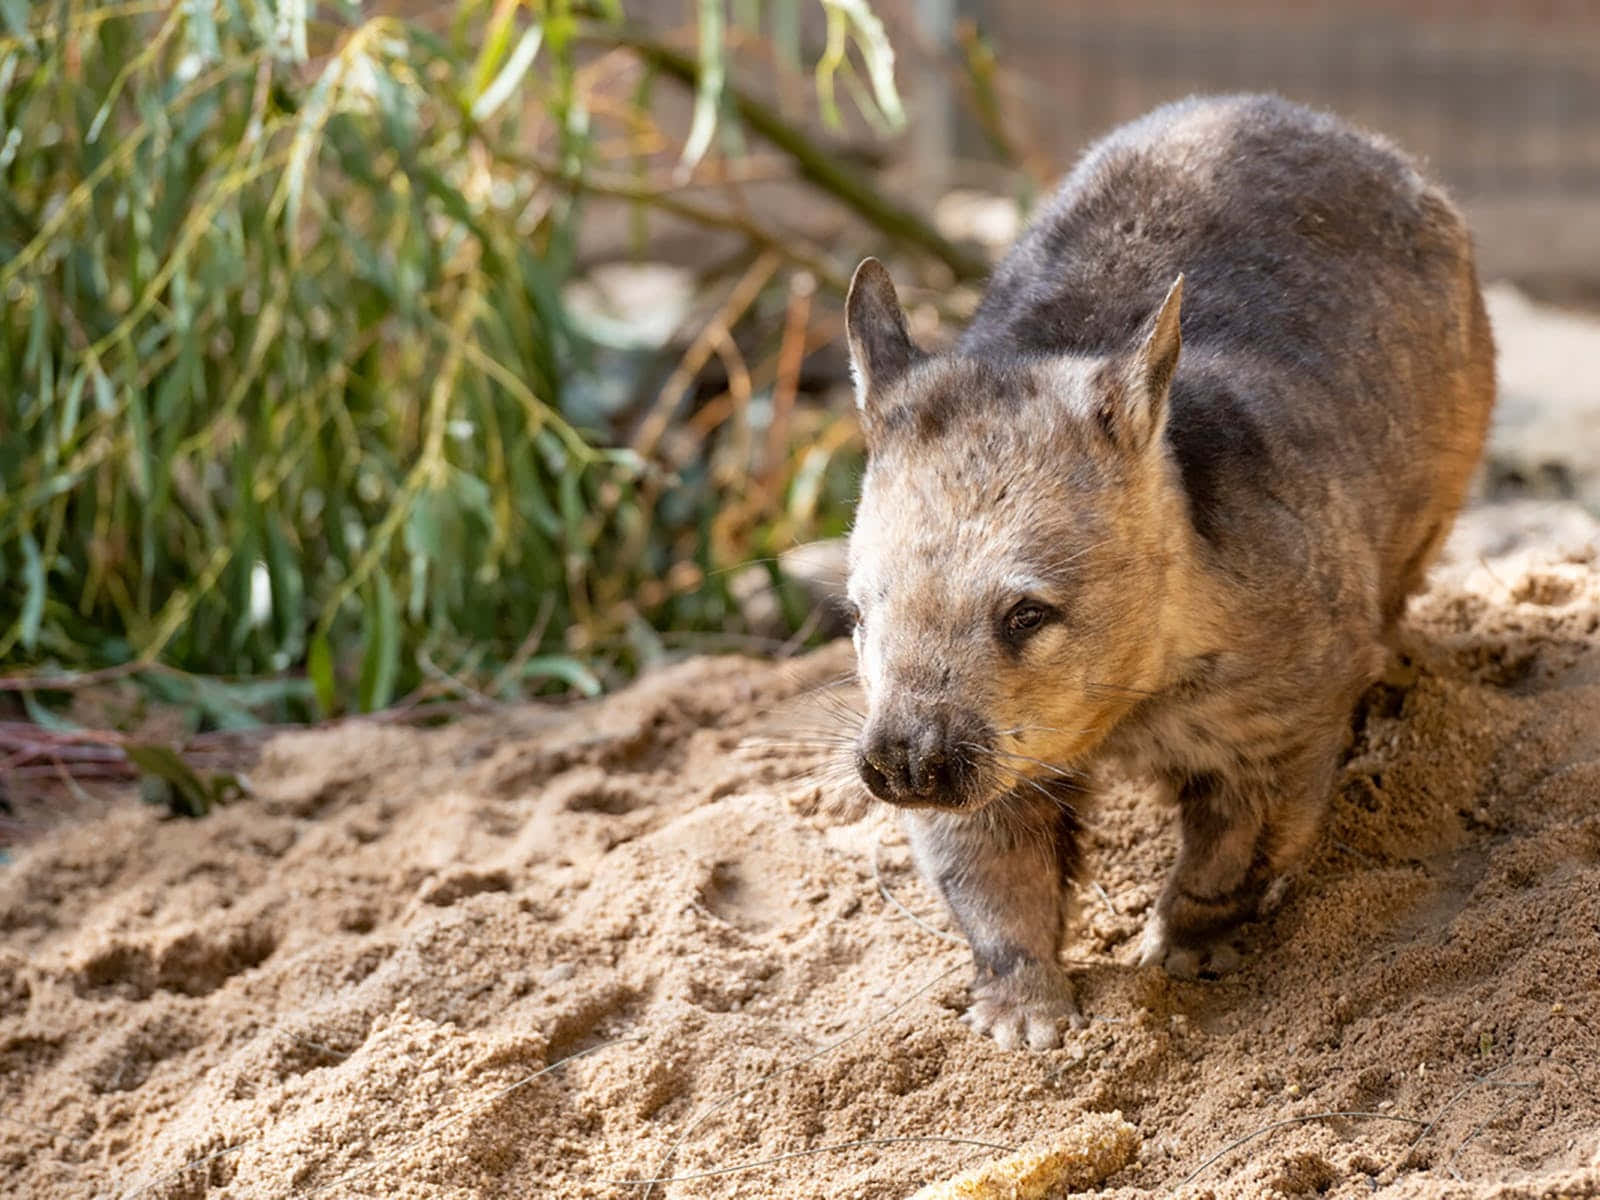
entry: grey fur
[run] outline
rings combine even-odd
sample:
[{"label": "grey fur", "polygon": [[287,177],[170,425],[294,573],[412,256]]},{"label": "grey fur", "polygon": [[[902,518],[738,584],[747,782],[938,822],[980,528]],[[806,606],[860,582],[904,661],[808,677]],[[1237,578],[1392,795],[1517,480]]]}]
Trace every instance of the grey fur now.
[{"label": "grey fur", "polygon": [[1076,1009],[1056,959],[1076,852],[1067,802],[1102,760],[1126,759],[1166,783],[1179,807],[1179,859],[1148,923],[1140,960],[1187,974],[1230,962],[1229,930],[1276,902],[1286,876],[1318,834],[1353,704],[1381,667],[1397,621],[1453,521],[1481,451],[1493,400],[1493,350],[1465,225],[1446,197],[1387,141],[1273,96],[1181,101],[1114,132],[1090,150],[1001,266],[953,353],[927,357],[910,344],[888,274],[871,259],[859,269],[846,315],[870,457],[851,547],[858,661],[870,703],[857,761],[872,790],[901,807],[920,866],[945,895],[972,944],[979,969],[970,1020],[1005,1044],[1051,1045]]}]

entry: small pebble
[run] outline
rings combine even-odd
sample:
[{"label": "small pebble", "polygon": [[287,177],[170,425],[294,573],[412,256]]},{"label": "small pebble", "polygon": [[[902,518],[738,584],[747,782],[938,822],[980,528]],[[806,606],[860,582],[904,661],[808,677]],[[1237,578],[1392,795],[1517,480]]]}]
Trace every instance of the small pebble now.
[{"label": "small pebble", "polygon": [[576,965],[569,961],[555,964],[546,970],[540,977],[540,985],[545,986],[551,986],[570,980],[576,973]]}]

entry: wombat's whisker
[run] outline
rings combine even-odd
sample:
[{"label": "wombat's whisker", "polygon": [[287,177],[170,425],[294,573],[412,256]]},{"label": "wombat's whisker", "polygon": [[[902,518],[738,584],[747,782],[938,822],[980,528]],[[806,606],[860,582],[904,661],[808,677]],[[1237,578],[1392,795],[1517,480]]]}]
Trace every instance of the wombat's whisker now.
[{"label": "wombat's whisker", "polygon": [[1033,733],[1051,734],[1064,737],[1086,736],[1096,734],[1097,730],[1090,728],[1083,728],[1066,730],[1056,727],[1038,725],[1036,726],[1017,726],[1009,729],[998,731],[1000,737],[1016,737],[1020,739],[1024,734]]},{"label": "wombat's whisker", "polygon": [[1149,697],[1157,695],[1156,691],[1109,683],[1090,681],[1083,685],[1086,691],[1097,691]]},{"label": "wombat's whisker", "polygon": [[1054,795],[1049,790],[1042,782],[1030,776],[1025,775],[1013,769],[1013,777],[1012,788],[1024,783],[1047,799],[1055,799]]},{"label": "wombat's whisker", "polygon": [[1047,782],[1021,773],[1014,768],[1009,768],[1013,774],[1012,789],[1021,784],[1026,784],[1051,804],[1058,805],[1071,811],[1075,810],[1070,798]]},{"label": "wombat's whisker", "polygon": [[844,779],[856,779],[856,770],[854,760],[834,753],[796,773],[795,777],[814,776],[823,773],[830,773]]},{"label": "wombat's whisker", "polygon": [[762,735],[750,735],[740,742],[738,749],[801,748],[812,748],[828,746],[849,746],[854,744],[854,738],[834,731],[818,730],[794,730],[782,734]]},{"label": "wombat's whisker", "polygon": [[852,778],[835,778],[831,777],[819,778],[803,776],[795,778],[792,783],[816,789],[823,794],[815,797],[806,796],[798,797],[803,805],[809,805],[823,800],[833,807],[839,801],[847,802],[843,807],[853,810],[857,800],[861,800],[867,794],[864,787],[852,789],[852,784],[858,784],[859,780]]},{"label": "wombat's whisker", "polygon": [[824,774],[830,774],[842,779],[856,779],[856,771],[853,763],[838,757],[833,757],[806,769],[799,774],[807,776],[816,776]]},{"label": "wombat's whisker", "polygon": [[858,727],[864,719],[864,714],[849,704],[834,692],[818,694],[810,698],[814,703],[816,713],[820,716],[838,723]]},{"label": "wombat's whisker", "polygon": [[817,765],[796,770],[785,777],[790,781],[841,782],[851,782],[857,779],[854,767],[835,758]]},{"label": "wombat's whisker", "polygon": [[1086,778],[1088,773],[1083,769],[1050,762],[1030,756],[1010,751],[996,750],[992,751],[995,756],[1018,760],[1035,765],[1061,778],[1078,779]]},{"label": "wombat's whisker", "polygon": [[760,566],[779,563],[780,559],[776,556],[763,556],[743,560],[721,568],[714,568],[706,573],[707,578],[715,578],[735,572],[741,571],[753,566]]},{"label": "wombat's whisker", "polygon": [[840,689],[854,683],[856,675],[852,672],[835,675],[821,681],[816,684],[795,693],[789,699],[807,698],[825,696],[836,692]]},{"label": "wombat's whisker", "polygon": [[[779,706],[808,698],[849,685],[856,680],[856,672],[850,671],[836,674],[806,685],[797,687],[794,691],[775,697],[770,702],[772,706]],[[787,682],[798,684],[800,680],[791,677]]]},{"label": "wombat's whisker", "polygon": [[[773,697],[757,710],[759,717],[769,717],[786,707],[803,705],[835,692],[853,682],[855,678],[854,671],[835,675],[788,693]],[[790,678],[787,682],[798,683],[798,679]]]},{"label": "wombat's whisker", "polygon": [[830,726],[847,725],[860,725],[861,715],[853,709],[815,702],[807,714]]},{"label": "wombat's whisker", "polygon": [[780,733],[795,730],[836,732],[842,727],[855,728],[860,722],[860,715],[844,709],[831,709],[818,706],[785,718],[768,720],[756,732]]},{"label": "wombat's whisker", "polygon": [[1092,735],[1098,731],[1092,728],[1083,728],[1068,730],[1052,727],[1019,727],[1014,730],[1001,731],[1001,736],[1018,736],[1020,732],[1043,732],[1065,737]]},{"label": "wombat's whisker", "polygon": [[838,695],[839,691],[851,682],[851,676],[842,676],[830,679],[787,698],[788,703],[800,702],[813,703],[842,702],[842,698]]},{"label": "wombat's whisker", "polygon": [[742,761],[768,762],[789,758],[832,760],[841,756],[842,748],[803,742],[776,743],[761,747],[746,747],[735,753]]},{"label": "wombat's whisker", "polygon": [[796,721],[794,722],[772,723],[764,728],[753,730],[745,735],[741,740],[748,741],[763,738],[781,738],[797,736],[819,736],[838,737],[843,736],[837,723],[829,721]]},{"label": "wombat's whisker", "polygon": [[1082,778],[1087,776],[1087,772],[1075,767],[1050,762],[1020,753],[968,742],[963,742],[960,746],[982,756],[997,760],[1002,759],[1012,759],[1033,764],[1064,778]]},{"label": "wombat's whisker", "polygon": [[826,712],[821,715],[827,720],[829,730],[836,732],[842,730],[853,736],[859,733],[864,722],[860,715],[842,712]]},{"label": "wombat's whisker", "polygon": [[1112,539],[1106,538],[1086,546],[1057,563],[1052,563],[1046,574],[1053,578],[1057,576],[1061,569],[1098,550],[1109,544]]},{"label": "wombat's whisker", "polygon": [[[1025,784],[1053,802],[1064,799],[1043,782],[1024,773],[1012,764],[1003,761],[1000,756],[1004,753],[976,743],[965,742],[958,744],[958,748],[974,754],[976,758],[986,758],[1012,777],[1008,786],[1012,788]],[[1076,783],[1075,778],[1065,769],[1035,759],[1029,761],[1051,770],[1060,780]]]},{"label": "wombat's whisker", "polygon": [[854,713],[858,711],[839,693],[839,689],[837,687],[816,692],[812,695],[811,699],[835,709]]}]

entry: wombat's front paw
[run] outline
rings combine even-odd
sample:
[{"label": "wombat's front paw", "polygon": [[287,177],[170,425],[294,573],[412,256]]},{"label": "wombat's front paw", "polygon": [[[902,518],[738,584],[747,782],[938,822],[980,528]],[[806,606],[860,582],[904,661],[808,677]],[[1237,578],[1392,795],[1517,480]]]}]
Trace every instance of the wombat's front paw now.
[{"label": "wombat's front paw", "polygon": [[971,987],[972,1003],[962,1018],[976,1033],[988,1033],[1003,1050],[1024,1046],[1036,1051],[1049,1050],[1061,1045],[1063,1027],[1082,1028],[1088,1024],[1077,1008],[1070,980],[1057,965],[1034,962],[1022,964],[1003,976],[982,978]]},{"label": "wombat's front paw", "polygon": [[1225,974],[1239,966],[1242,958],[1235,946],[1224,938],[1205,944],[1185,944],[1175,940],[1165,918],[1158,913],[1151,916],[1145,927],[1136,961],[1139,966],[1159,966],[1175,978],[1194,979],[1204,975],[1215,976]]}]

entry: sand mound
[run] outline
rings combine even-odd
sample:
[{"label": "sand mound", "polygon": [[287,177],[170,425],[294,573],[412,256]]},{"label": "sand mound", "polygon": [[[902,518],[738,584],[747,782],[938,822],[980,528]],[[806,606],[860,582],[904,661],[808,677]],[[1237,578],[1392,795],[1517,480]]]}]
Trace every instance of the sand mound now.
[{"label": "sand mound", "polygon": [[[0,875],[0,1194],[23,1197],[642,1197],[657,1172],[697,1177],[653,1188],[653,1197],[821,1196],[894,1199],[1016,1149],[1058,1143],[1091,1114],[1119,1111],[1137,1130],[1139,1155],[1106,1183],[1119,1196],[1161,1194],[1199,1170],[1191,1195],[1600,1195],[1600,569],[1593,546],[1529,551],[1485,521],[1472,522],[1457,545],[1469,547],[1414,608],[1415,677],[1374,688],[1362,709],[1327,837],[1282,911],[1251,934],[1247,966],[1223,982],[1183,984],[1125,965],[1174,846],[1168,814],[1134,785],[1117,788],[1094,814],[1073,968],[1091,1026],[1052,1054],[1004,1053],[957,1022],[967,964],[888,818],[856,804],[830,764],[837,719],[827,684],[850,667],[847,646],[781,666],[725,658],[684,663],[591,707],[518,709],[428,732],[360,724],[278,738],[254,774],[258,797],[199,822],[166,820],[135,804],[46,836]],[[882,881],[926,926],[913,923],[879,893]]]}]

